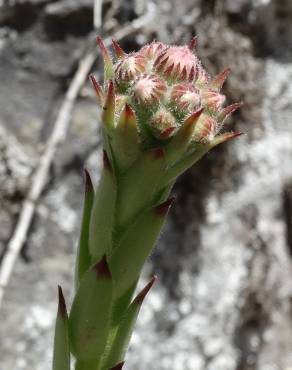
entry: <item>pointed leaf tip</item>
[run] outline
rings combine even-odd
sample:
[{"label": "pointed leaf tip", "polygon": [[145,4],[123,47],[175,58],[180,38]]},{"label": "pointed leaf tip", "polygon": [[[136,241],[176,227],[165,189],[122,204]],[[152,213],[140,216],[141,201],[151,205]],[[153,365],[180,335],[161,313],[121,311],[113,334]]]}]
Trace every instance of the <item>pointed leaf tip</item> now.
[{"label": "pointed leaf tip", "polygon": [[189,44],[188,43],[188,47],[190,50],[194,50],[196,47],[198,43],[198,36],[194,36],[191,40]]},{"label": "pointed leaf tip", "polygon": [[114,124],[115,104],[115,91],[114,84],[112,80],[109,80],[105,103],[103,107],[102,118],[104,125],[110,130],[114,128]]},{"label": "pointed leaf tip", "polygon": [[109,279],[111,278],[111,274],[107,260],[105,254],[102,259],[97,263],[94,265],[93,269],[95,270],[97,278],[104,278]]},{"label": "pointed leaf tip", "polygon": [[186,118],[185,123],[186,124],[192,125],[192,124],[196,123],[203,112],[205,108],[203,107],[201,108],[190,115],[190,116]]},{"label": "pointed leaf tip", "polygon": [[65,300],[61,286],[58,286],[58,310],[62,317],[65,318],[67,317],[67,312]]},{"label": "pointed leaf tip", "polygon": [[239,131],[235,132],[226,133],[226,141],[229,140],[234,139],[232,138],[238,137],[244,135],[244,133]]},{"label": "pointed leaf tip", "polygon": [[88,193],[93,193],[94,191],[94,190],[91,178],[89,171],[85,168],[84,169],[85,188],[85,192]]},{"label": "pointed leaf tip", "polygon": [[163,149],[161,148],[156,148],[152,150],[152,154],[154,159],[158,159],[163,158],[165,154]]},{"label": "pointed leaf tip", "polygon": [[101,106],[103,102],[103,91],[100,85],[97,81],[93,75],[90,75],[89,77],[96,93],[96,94],[98,101],[98,102]]},{"label": "pointed leaf tip", "polygon": [[103,57],[104,62],[105,78],[106,79],[113,77],[114,73],[113,67],[113,63],[109,52],[107,48],[105,46],[100,36],[96,36],[96,41],[99,46],[100,49]]},{"label": "pointed leaf tip", "polygon": [[239,102],[230,105],[226,107],[219,113],[218,118],[218,122],[223,123],[228,116],[233,113],[238,109],[243,106],[243,102]]},{"label": "pointed leaf tip", "polygon": [[128,103],[126,103],[123,110],[122,110],[120,118],[120,122],[121,126],[125,127],[128,126],[136,126],[136,117],[135,113],[131,107]]},{"label": "pointed leaf tip", "polygon": [[126,362],[122,362],[113,367],[108,370],[121,370],[123,367],[125,363]]},{"label": "pointed leaf tip", "polygon": [[121,59],[126,57],[126,53],[124,51],[115,39],[112,39],[112,46],[117,57],[117,58]]},{"label": "pointed leaf tip", "polygon": [[100,49],[103,56],[104,60],[110,59],[109,51],[108,50],[104,44],[103,40],[102,39],[98,34],[96,37],[96,41]]},{"label": "pointed leaf tip", "polygon": [[110,79],[108,83],[108,87],[107,96],[106,106],[110,104],[114,99],[114,83],[112,79]]},{"label": "pointed leaf tip", "polygon": [[214,147],[218,145],[227,141],[229,141],[244,134],[244,133],[237,131],[239,132],[227,132],[216,137],[210,142],[211,147]]},{"label": "pointed leaf tip", "polygon": [[167,214],[175,199],[175,197],[171,197],[156,207],[154,209],[156,214],[163,217]]},{"label": "pointed leaf tip", "polygon": [[138,305],[142,305],[143,302],[146,296],[150,290],[157,279],[157,277],[155,276],[153,276],[146,286],[143,289],[135,298],[133,303],[137,304]]},{"label": "pointed leaf tip", "polygon": [[222,89],[221,88],[228,77],[231,71],[231,69],[230,67],[226,67],[223,71],[221,71],[218,75],[214,77],[213,81],[211,83],[212,86],[218,89]]}]

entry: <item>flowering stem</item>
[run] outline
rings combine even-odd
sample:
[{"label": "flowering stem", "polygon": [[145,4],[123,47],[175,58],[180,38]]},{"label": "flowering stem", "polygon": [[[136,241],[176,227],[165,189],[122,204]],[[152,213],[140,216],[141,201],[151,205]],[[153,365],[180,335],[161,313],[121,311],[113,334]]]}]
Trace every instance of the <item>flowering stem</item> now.
[{"label": "flowering stem", "polygon": [[99,370],[99,367],[96,361],[96,360],[89,361],[85,361],[77,360],[75,366],[75,370]]},{"label": "flowering stem", "polygon": [[113,41],[113,48],[118,60],[114,63],[109,52],[99,37],[97,38],[105,63],[105,86],[103,87],[91,76],[101,110],[103,149],[103,168],[99,185],[95,192],[88,171],[85,172],[85,189],[84,206],[76,267],[76,293],[68,317],[62,294],[56,324],[55,349],[53,370],[70,370],[70,352],[76,359],[75,370],[121,370],[128,345],[143,301],[156,279],[152,278],[142,291],[133,300],[133,295],[144,264],[154,247],[174,199],[169,195],[177,177],[199,160],[212,148],[239,135],[236,131],[219,134],[227,116],[241,105],[235,104],[223,109],[225,97],[219,91],[229,72],[227,68],[210,82],[209,76],[194,53],[196,38],[187,46],[167,46],[157,41],[145,46],[138,52],[126,54],[117,43]]}]

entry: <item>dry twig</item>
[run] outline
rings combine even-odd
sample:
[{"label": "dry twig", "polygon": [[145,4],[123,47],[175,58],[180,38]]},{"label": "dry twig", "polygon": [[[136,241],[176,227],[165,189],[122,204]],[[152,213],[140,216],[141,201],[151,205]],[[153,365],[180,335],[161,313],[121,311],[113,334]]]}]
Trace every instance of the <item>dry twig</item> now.
[{"label": "dry twig", "polygon": [[95,30],[99,30],[101,28],[102,22],[102,6],[103,0],[94,0],[94,21],[93,19],[94,24],[94,28]]},{"label": "dry twig", "polygon": [[[4,292],[8,284],[16,259],[26,240],[39,198],[47,182],[49,170],[54,158],[56,151],[60,145],[65,140],[71,120],[72,112],[80,90],[84,84],[96,58],[96,52],[90,51],[80,60],[79,66],[68,89],[60,109],[51,134],[46,144],[45,149],[41,157],[38,165],[31,179],[31,186],[26,199],[23,204],[18,221],[13,234],[8,244],[7,249],[2,261],[0,272],[0,308],[3,301]],[[119,30],[112,36],[118,40],[135,33],[153,20],[155,13],[155,5],[149,2],[147,13]],[[111,42],[111,37],[104,40],[105,45],[109,46]]]}]

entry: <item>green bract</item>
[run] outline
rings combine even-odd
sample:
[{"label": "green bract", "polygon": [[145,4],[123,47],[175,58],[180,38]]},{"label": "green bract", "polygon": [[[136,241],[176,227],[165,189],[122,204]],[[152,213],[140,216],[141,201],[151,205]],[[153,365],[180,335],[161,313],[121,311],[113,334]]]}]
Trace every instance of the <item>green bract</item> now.
[{"label": "green bract", "polygon": [[214,146],[238,136],[239,132],[223,132],[225,119],[242,104],[238,103],[223,108],[225,97],[220,90],[230,71],[226,69],[211,80],[194,52],[196,37],[186,46],[169,46],[159,42],[154,42],[133,53],[126,54],[114,40],[113,45],[117,61],[113,61],[101,39],[97,37],[104,61],[105,70],[103,87],[91,76],[101,111],[101,127],[104,149],[102,174],[98,188],[94,192],[89,173],[85,172],[86,183],[83,215],[76,266],[76,293],[68,319],[62,294],[60,292],[60,302],[56,325],[53,370],[66,370],[70,368],[70,352],[75,356],[75,370],[117,370],[122,368],[125,354],[142,302],[153,283],[154,278],[133,301],[133,295],[144,263],[153,249],[173,200],[169,195],[177,177],[196,162]]}]

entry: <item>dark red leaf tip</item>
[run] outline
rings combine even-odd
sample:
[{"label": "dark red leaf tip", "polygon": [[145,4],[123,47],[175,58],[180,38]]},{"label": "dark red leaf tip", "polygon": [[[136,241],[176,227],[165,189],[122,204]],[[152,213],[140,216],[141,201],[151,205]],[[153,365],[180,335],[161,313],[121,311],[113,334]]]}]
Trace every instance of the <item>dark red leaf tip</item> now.
[{"label": "dark red leaf tip", "polygon": [[125,105],[125,112],[127,116],[128,118],[128,116],[132,116],[134,113],[131,107],[127,102]]},{"label": "dark red leaf tip", "polygon": [[112,96],[114,92],[114,83],[112,79],[110,79],[108,83],[108,96]]},{"label": "dark red leaf tip", "polygon": [[58,311],[64,319],[65,318],[67,317],[67,312],[66,305],[63,293],[61,286],[58,286]]},{"label": "dark red leaf tip", "polygon": [[96,273],[98,279],[102,278],[106,278],[107,279],[111,278],[111,274],[107,261],[105,254],[98,263],[97,262],[93,268]]},{"label": "dark red leaf tip", "polygon": [[203,107],[199,109],[191,114],[186,120],[187,122],[192,123],[196,122],[203,112],[204,112],[205,108],[206,107]]},{"label": "dark red leaf tip", "polygon": [[105,169],[111,172],[112,172],[112,166],[108,156],[106,150],[103,150],[103,164]]},{"label": "dark red leaf tip", "polygon": [[162,139],[168,139],[171,135],[176,129],[175,127],[170,127],[161,132],[160,137]]},{"label": "dark red leaf tip", "polygon": [[96,41],[98,45],[99,46],[104,58],[105,59],[109,58],[109,54],[107,48],[106,48],[102,39],[98,34],[96,37]]},{"label": "dark red leaf tip", "polygon": [[156,207],[154,209],[156,214],[163,217],[167,214],[175,199],[175,197],[171,197]]},{"label": "dark red leaf tip", "polygon": [[198,36],[194,36],[191,40],[189,44],[188,43],[188,47],[190,50],[194,50],[196,48],[198,41]]},{"label": "dark red leaf tip", "polygon": [[123,367],[125,363],[126,362],[122,362],[113,367],[108,370],[121,370]]},{"label": "dark red leaf tip", "polygon": [[157,279],[156,275],[155,277],[154,275],[148,283],[136,297],[133,303],[137,304],[138,305],[142,305],[143,302],[146,296],[150,290]]},{"label": "dark red leaf tip", "polygon": [[85,187],[85,193],[90,193],[94,192],[94,190],[91,178],[89,171],[85,168],[84,167],[84,171]]},{"label": "dark red leaf tip", "polygon": [[118,58],[123,58],[127,55],[126,54],[122,48],[115,39],[112,39],[112,45],[115,53]]},{"label": "dark red leaf tip", "polygon": [[152,154],[154,158],[154,159],[158,159],[163,158],[165,154],[163,149],[161,148],[156,148],[152,150]]},{"label": "dark red leaf tip", "polygon": [[246,134],[243,132],[237,131],[239,132],[234,132],[233,134],[233,138],[238,137]]}]

